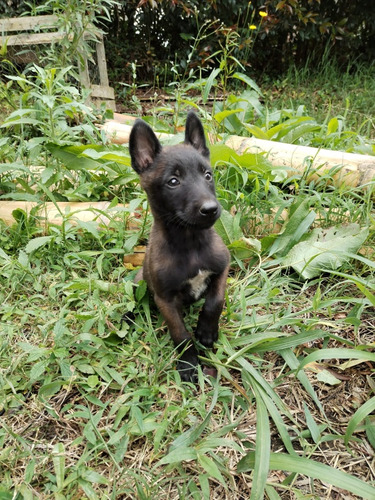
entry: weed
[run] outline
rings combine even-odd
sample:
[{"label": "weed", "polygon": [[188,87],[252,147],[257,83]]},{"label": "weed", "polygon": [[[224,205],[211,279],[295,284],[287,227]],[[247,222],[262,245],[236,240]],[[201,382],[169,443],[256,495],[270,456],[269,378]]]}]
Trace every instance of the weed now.
[{"label": "weed", "polygon": [[[175,355],[164,326],[143,283],[134,286],[131,266],[124,265],[123,256],[146,238],[150,221],[143,195],[130,169],[127,149],[88,141],[98,138],[89,119],[85,130],[60,126],[74,106],[74,96],[54,71],[37,69],[37,80],[16,79],[25,89],[27,106],[7,121],[0,147],[5,161],[0,167],[2,198],[35,201],[35,208],[30,213],[17,209],[13,226],[0,225],[0,445],[1,495],[5,498],[55,497],[60,498],[201,498],[278,498],[344,495],[344,490],[363,498],[374,498],[375,484],[368,461],[374,442],[373,353],[375,280],[373,256],[374,220],[373,187],[333,189],[329,182],[333,172],[310,184],[305,177],[287,178],[283,169],[275,169],[263,155],[238,154],[220,143],[211,147],[218,194],[225,210],[216,227],[232,251],[232,264],[217,350],[203,353],[202,364],[217,368],[217,380],[199,372],[197,387],[182,383],[173,367]],[[302,109],[269,113],[260,102],[258,89],[241,75],[238,79],[249,86],[241,96],[227,95],[224,108],[204,113],[209,131],[247,129],[252,119],[262,132],[280,140],[289,136],[307,143],[339,132],[340,124],[320,125]],[[45,224],[40,209],[46,201],[93,200],[105,198],[109,203],[105,220],[80,221],[78,213],[60,210],[60,224]],[[17,152],[5,163],[15,129],[21,133],[19,148],[38,138],[31,157]],[[207,98],[220,71],[199,83]],[[195,324],[197,308],[192,306],[187,317],[187,325]],[[36,98],[47,101],[44,110],[38,109]],[[138,226],[129,225],[136,211]],[[33,169],[36,159],[43,169]]]}]

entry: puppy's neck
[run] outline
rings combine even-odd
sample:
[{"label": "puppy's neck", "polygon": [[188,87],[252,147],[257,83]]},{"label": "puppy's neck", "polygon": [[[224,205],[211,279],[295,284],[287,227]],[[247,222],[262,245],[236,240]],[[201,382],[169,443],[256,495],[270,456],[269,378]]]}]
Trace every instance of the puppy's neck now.
[{"label": "puppy's neck", "polygon": [[206,228],[196,228],[192,226],[177,225],[172,223],[165,223],[165,221],[157,217],[154,216],[153,231],[163,235],[164,239],[171,245],[175,247],[180,247],[187,250],[192,247],[197,247],[200,243],[204,244],[206,240],[210,237],[212,231],[213,231],[212,227]]}]

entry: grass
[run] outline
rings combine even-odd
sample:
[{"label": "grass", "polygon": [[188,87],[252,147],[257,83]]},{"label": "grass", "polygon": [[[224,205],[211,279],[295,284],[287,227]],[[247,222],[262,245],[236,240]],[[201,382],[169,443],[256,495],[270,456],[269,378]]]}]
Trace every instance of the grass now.
[{"label": "grass", "polygon": [[[303,178],[286,179],[261,156],[241,157],[216,164],[215,171],[218,195],[225,211],[217,227],[231,250],[232,262],[219,338],[214,350],[202,352],[202,364],[217,368],[216,380],[200,372],[197,386],[182,384],[175,369],[176,355],[163,322],[143,284],[133,286],[134,269],[122,259],[137,244],[145,242],[150,224],[145,198],[130,168],[127,148],[103,145],[89,123],[54,129],[54,144],[36,145],[27,123],[16,116],[3,135],[0,177],[3,198],[43,201],[108,199],[107,223],[75,221],[75,214],[61,213],[61,224],[42,225],[37,212],[15,211],[15,223],[9,227],[0,221],[0,497],[5,499],[62,498],[186,499],[339,498],[375,498],[374,449],[374,314],[375,300],[373,184],[365,188],[332,187],[330,174],[311,184]],[[314,257],[301,271],[290,256],[305,254],[302,246],[320,226],[328,233],[337,224],[321,269],[314,268]],[[36,109],[31,128],[50,141],[50,131],[43,110]],[[82,109],[62,86],[69,118]],[[187,324],[194,329],[200,304],[187,310]],[[50,110],[61,120],[63,108]],[[284,209],[289,216],[285,222],[279,216]],[[212,146],[213,158],[223,151]],[[86,142],[97,138],[95,148]],[[206,120],[207,130],[215,125]]]},{"label": "grass", "polygon": [[262,89],[266,105],[271,108],[282,109],[296,109],[301,105],[306,107],[307,113],[322,120],[340,116],[344,118],[346,126],[360,134],[375,138],[375,124],[374,120],[375,106],[373,98],[375,90],[375,66],[354,63],[350,63],[344,71],[339,66],[337,62],[323,60],[317,68],[310,65],[307,60],[305,67],[298,69],[292,66],[287,73],[275,81],[265,78],[262,85]]}]

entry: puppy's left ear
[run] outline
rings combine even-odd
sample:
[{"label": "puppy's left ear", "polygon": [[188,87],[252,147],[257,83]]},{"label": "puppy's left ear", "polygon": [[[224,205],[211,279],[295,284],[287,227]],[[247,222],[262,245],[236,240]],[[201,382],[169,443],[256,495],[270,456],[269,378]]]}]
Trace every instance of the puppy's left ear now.
[{"label": "puppy's left ear", "polygon": [[185,143],[191,145],[201,153],[204,157],[209,158],[209,150],[207,147],[205,138],[204,131],[202,124],[195,112],[190,111],[187,116],[185,131]]}]

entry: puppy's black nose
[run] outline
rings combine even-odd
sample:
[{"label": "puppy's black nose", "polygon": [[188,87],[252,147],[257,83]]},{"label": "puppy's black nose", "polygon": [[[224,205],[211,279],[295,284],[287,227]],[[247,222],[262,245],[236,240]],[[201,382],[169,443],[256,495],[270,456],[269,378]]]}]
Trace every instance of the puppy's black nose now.
[{"label": "puppy's black nose", "polygon": [[217,214],[219,207],[218,203],[215,201],[210,200],[203,203],[201,207],[200,206],[200,211],[201,215],[206,216],[214,216]]}]

